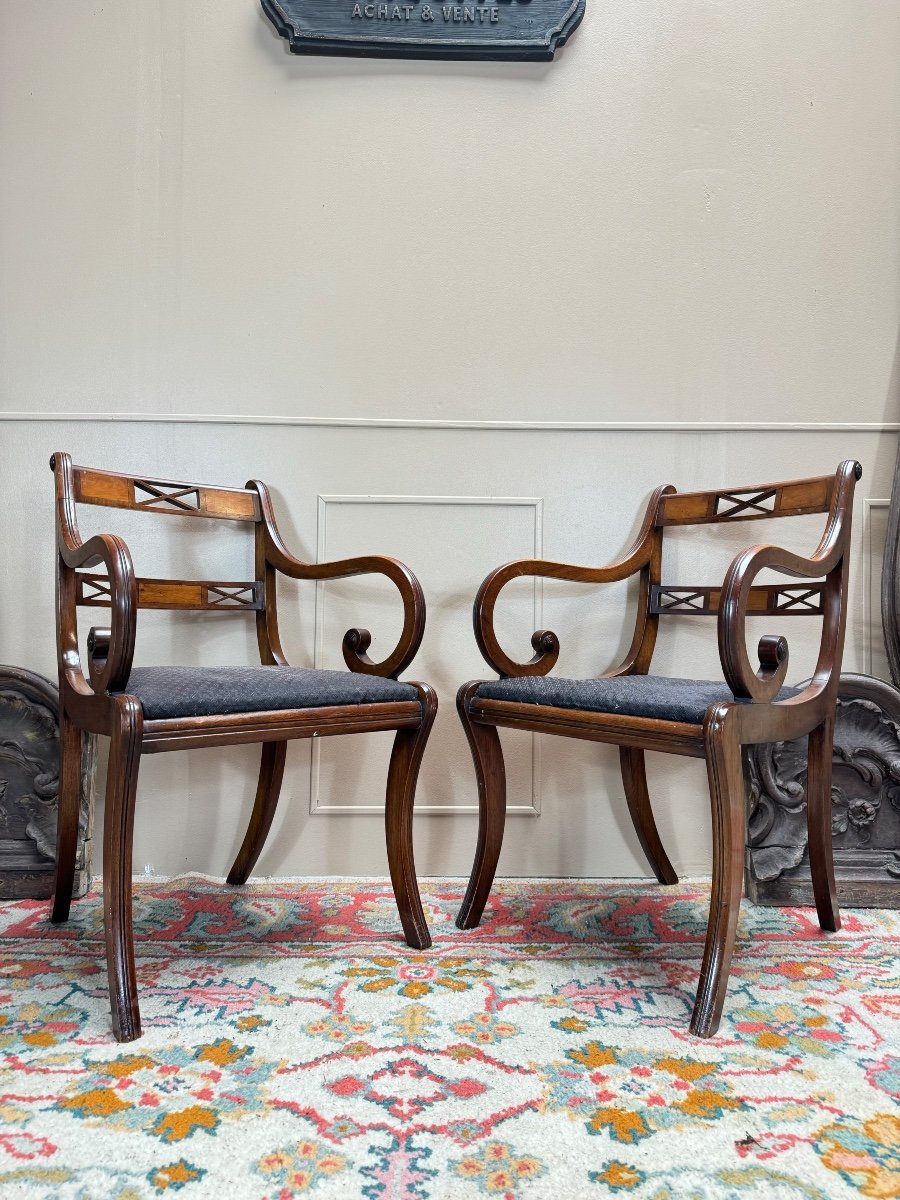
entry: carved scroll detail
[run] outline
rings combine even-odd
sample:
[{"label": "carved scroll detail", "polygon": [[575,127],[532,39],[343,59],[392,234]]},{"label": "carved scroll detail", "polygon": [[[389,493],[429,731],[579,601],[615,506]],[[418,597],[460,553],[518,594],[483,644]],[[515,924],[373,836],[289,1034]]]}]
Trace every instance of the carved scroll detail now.
[{"label": "carved scroll detail", "polygon": [[[832,790],[832,832],[839,894],[845,903],[900,907],[900,739],[900,692],[889,684],[864,675],[844,674],[841,678],[836,718]],[[812,895],[808,869],[806,817],[806,738],[745,749],[745,773],[749,799],[748,890],[752,899],[765,903],[808,903]]]},{"label": "carved scroll detail", "polygon": [[[0,667],[0,897],[45,897],[51,894],[56,845],[56,819],[59,783],[58,690],[45,678],[17,668]],[[90,883],[90,855],[93,802],[95,737],[86,735],[83,740],[82,779],[82,806],[80,815],[76,894],[83,895]]]}]

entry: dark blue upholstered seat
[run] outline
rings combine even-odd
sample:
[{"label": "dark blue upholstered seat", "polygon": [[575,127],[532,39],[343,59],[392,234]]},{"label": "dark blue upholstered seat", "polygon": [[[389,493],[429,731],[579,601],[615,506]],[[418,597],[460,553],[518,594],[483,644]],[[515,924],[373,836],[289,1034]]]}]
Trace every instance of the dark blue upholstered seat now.
[{"label": "dark blue upholstered seat", "polygon": [[[722,682],[653,676],[626,676],[609,678],[573,679],[545,676],[529,676],[483,683],[476,692],[479,698],[564,708],[590,712],[611,713],[701,725],[709,705],[736,699],[727,684]],[[776,699],[782,700],[798,694],[798,688],[782,688]]]},{"label": "dark blue upholstered seat", "polygon": [[401,701],[418,701],[418,693],[410,685],[391,679],[352,672],[276,666],[200,667],[165,666],[133,668],[124,692],[138,697],[147,720]]}]

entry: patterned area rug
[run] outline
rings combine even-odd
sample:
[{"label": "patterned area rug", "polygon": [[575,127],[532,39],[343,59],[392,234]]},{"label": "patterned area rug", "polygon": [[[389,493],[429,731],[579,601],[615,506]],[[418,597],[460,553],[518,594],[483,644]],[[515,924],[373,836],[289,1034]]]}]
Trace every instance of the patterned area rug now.
[{"label": "patterned area rug", "polygon": [[743,907],[734,972],[719,1037],[703,1042],[686,1033],[702,952],[706,896],[703,886],[512,880],[499,884],[481,929],[463,935],[452,924],[462,894],[458,881],[427,883],[425,899],[436,947],[420,954],[403,945],[390,887],[374,880],[277,882],[234,890],[197,875],[141,887],[137,894],[138,972],[145,1034],[139,1042],[117,1047],[110,1034],[99,895],[77,902],[69,926],[51,929],[43,902],[0,904],[0,1196],[64,1200],[177,1196],[179,1200],[291,1200],[296,1197],[378,1200],[569,1200],[633,1197],[643,1200],[822,1200],[900,1197],[900,985],[897,954],[898,913],[848,911],[841,935],[821,936],[812,911]]}]

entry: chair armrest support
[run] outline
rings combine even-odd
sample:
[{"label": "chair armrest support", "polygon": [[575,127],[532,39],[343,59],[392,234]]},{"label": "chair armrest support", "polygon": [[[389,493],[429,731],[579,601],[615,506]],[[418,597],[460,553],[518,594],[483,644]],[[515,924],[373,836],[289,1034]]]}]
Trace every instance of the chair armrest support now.
[{"label": "chair armrest support", "polygon": [[758,649],[760,668],[753,670],[746,648],[746,621],[749,592],[758,573],[767,567],[789,576],[811,579],[826,578],[822,597],[823,623],[817,667],[808,687],[790,703],[800,703],[820,695],[829,687],[836,690],[842,652],[845,622],[847,549],[849,545],[854,485],[861,475],[861,467],[856,461],[848,460],[840,465],[825,531],[815,552],[807,558],[772,544],[755,545],[742,551],[730,564],[723,583],[718,619],[718,643],[724,676],[736,698],[761,703],[771,702],[783,685],[790,660],[786,638],[770,635],[761,638]]},{"label": "chair armrest support", "polygon": [[[84,695],[96,694],[124,689],[131,671],[136,637],[137,589],[130,549],[121,537],[111,534],[97,534],[84,543],[79,534],[75,506],[74,474],[71,457],[61,452],[53,455],[50,462],[56,478],[59,648],[60,670],[74,689]],[[90,687],[84,677],[78,650],[74,570],[104,564],[109,579],[111,620],[109,629],[92,630],[89,639],[89,663]]]},{"label": "chair armrest support", "polygon": [[74,554],[60,550],[60,556],[68,568],[87,567],[103,563],[110,582],[111,613],[110,628],[92,628],[88,638],[88,667],[91,684],[96,694],[125,689],[131,672],[136,636],[137,590],[131,556],[127,545],[118,535],[100,534],[83,543]]},{"label": "chair armrest support", "polygon": [[292,556],[285,546],[276,525],[270,496],[265,485],[258,481],[249,481],[247,486],[256,489],[259,495],[264,533],[264,551],[266,563],[287,577],[303,580],[327,580],[374,574],[385,575],[397,588],[403,604],[404,624],[398,643],[387,657],[378,663],[366,654],[371,642],[369,630],[353,627],[344,634],[342,648],[344,660],[351,671],[391,678],[395,678],[411,663],[419,649],[424,632],[426,615],[425,599],[420,583],[411,570],[400,561],[390,557],[377,555],[363,556],[326,563],[307,563]]},{"label": "chair armrest support", "polygon": [[[557,636],[552,630],[538,630],[532,635],[531,643],[536,655],[526,663],[513,660],[503,650],[496,636],[493,621],[494,608],[500,592],[511,580],[526,576],[556,579],[575,582],[600,584],[620,581],[648,568],[659,548],[659,536],[654,525],[660,498],[674,491],[670,484],[656,488],[650,499],[641,528],[632,547],[619,559],[602,567],[587,567],[542,560],[517,560],[497,568],[486,577],[478,591],[473,608],[473,618],[475,637],[480,650],[487,663],[502,676],[538,676],[548,674],[559,660],[560,644]],[[643,614],[639,612],[635,643],[640,642]]]}]

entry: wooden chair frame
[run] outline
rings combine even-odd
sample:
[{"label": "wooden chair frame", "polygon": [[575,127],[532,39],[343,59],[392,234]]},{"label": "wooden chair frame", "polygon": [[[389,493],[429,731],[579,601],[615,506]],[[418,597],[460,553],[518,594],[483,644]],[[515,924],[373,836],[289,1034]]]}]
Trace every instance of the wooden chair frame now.
[{"label": "wooden chair frame", "polygon": [[[553,631],[541,630],[532,635],[533,659],[518,663],[504,652],[494,632],[493,613],[499,593],[512,579],[529,576],[602,584],[639,576],[638,611],[632,644],[622,663],[601,677],[648,675],[661,615],[682,613],[717,616],[721,670],[736,700],[710,705],[702,725],[483,698],[477,694],[483,680],[462,685],[456,704],[472,751],[478,781],[480,817],[475,862],[456,924],[464,930],[478,926],[492,885],[503,838],[506,804],[504,763],[497,728],[504,727],[617,744],[629,813],[642,847],[660,884],[674,884],[678,879],[661,843],[649,801],[644,756],[647,749],[706,759],[712,813],[713,871],[709,921],[691,1031],[702,1038],[714,1034],[720,1021],[734,945],[744,870],[746,813],[741,746],[809,736],[807,803],[810,866],[819,921],[823,930],[839,929],[831,839],[831,765],[834,719],[845,628],[848,561],[854,484],[862,476],[859,463],[847,460],[830,476],[736,489],[678,494],[670,484],[655,489],[634,546],[617,562],[597,568],[526,559],[501,566],[484,579],[474,605],[475,636],[484,658],[501,677],[546,675],[557,662],[560,646]],[[749,546],[732,560],[721,587],[670,588],[660,582],[665,527],[793,516],[827,512],[826,527],[816,550],[808,559],[771,544]],[[759,669],[754,670],[746,649],[745,626],[748,615],[819,615],[823,624],[817,664],[812,678],[795,697],[775,701],[788,669],[788,646],[783,636],[764,636],[758,644]],[[764,568],[814,582],[795,587],[753,583]]]},{"label": "wooden chair frame", "polygon": [[[116,1040],[129,1041],[141,1036],[132,929],[132,835],[138,771],[142,754],[262,742],[258,787],[247,831],[227,880],[233,886],[245,883],[257,861],[274,818],[283,777],[287,740],[371,731],[396,730],[387,783],[385,822],[389,867],[405,938],[412,947],[427,948],[431,943],[415,877],[412,835],[413,804],[419,768],[438,705],[434,690],[426,683],[414,683],[419,700],[152,720],[144,719],[140,700],[126,692],[135,648],[137,609],[156,608],[217,612],[248,611],[255,615],[261,664],[287,666],[278,627],[276,585],[278,573],[299,580],[326,580],[382,573],[396,585],[403,603],[404,624],[397,646],[379,663],[367,657],[371,637],[365,629],[350,629],[343,638],[343,655],[349,671],[395,679],[415,657],[425,628],[425,604],[419,581],[402,562],[379,555],[318,564],[302,562],[288,553],[279,534],[266,485],[253,479],[243,490],[201,486],[75,467],[69,454],[58,452],[50,459],[56,485],[57,589],[61,761],[55,886],[50,919],[54,924],[68,920],[74,879],[80,790],[81,738],[85,731],[110,737],[103,847],[103,884],[106,945],[113,1023]],[[126,542],[112,533],[81,540],[75,508],[78,503],[253,523],[255,539],[255,578],[248,582],[137,579]],[[78,650],[77,607],[108,607],[110,627],[92,629],[88,639],[88,674],[86,679]],[[92,575],[83,569],[102,564],[106,575]]]}]

